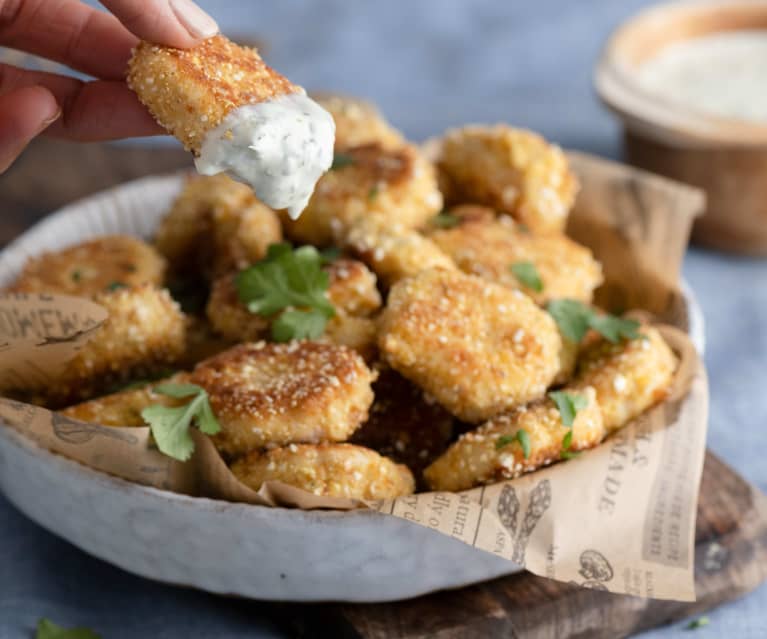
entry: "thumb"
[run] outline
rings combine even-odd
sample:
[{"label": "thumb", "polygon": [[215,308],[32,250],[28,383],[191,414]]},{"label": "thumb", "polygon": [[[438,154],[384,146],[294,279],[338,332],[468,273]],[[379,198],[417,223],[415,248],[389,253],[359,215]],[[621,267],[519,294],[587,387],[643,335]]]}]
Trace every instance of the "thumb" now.
[{"label": "thumb", "polygon": [[21,87],[0,97],[0,174],[6,170],[35,136],[39,134],[61,115],[61,110],[52,93],[44,87],[37,86]]}]

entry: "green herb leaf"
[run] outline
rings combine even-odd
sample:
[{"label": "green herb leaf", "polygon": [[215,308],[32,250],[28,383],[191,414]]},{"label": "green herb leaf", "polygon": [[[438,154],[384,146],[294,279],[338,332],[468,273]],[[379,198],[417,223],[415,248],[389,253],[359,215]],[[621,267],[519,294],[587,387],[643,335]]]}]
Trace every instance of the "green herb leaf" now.
[{"label": "green herb leaf", "polygon": [[685,627],[686,630],[693,630],[701,628],[708,625],[710,622],[709,618],[705,616],[690,621]]},{"label": "green herb leaf", "polygon": [[564,436],[562,441],[562,445],[560,454],[561,458],[566,460],[571,459],[580,455],[580,451],[574,451],[570,450],[572,444],[573,432],[574,431],[570,430]]},{"label": "green herb leaf", "polygon": [[453,214],[443,212],[433,217],[431,222],[435,227],[447,229],[452,228],[460,224],[461,218]]},{"label": "green herb leaf", "polygon": [[542,292],[544,288],[542,280],[538,271],[534,263],[530,262],[519,262],[509,266],[512,272],[518,281],[526,287],[536,292]]},{"label": "green herb leaf", "polygon": [[513,435],[504,435],[498,438],[496,445],[496,450],[499,450],[515,441],[519,443],[522,449],[524,458],[528,459],[531,453],[531,444],[529,436],[526,430],[520,429]]},{"label": "green herb leaf", "polygon": [[320,253],[321,260],[323,265],[327,265],[335,261],[340,257],[341,253],[341,248],[333,246],[321,250]]},{"label": "green herb leaf", "polygon": [[548,393],[549,398],[554,401],[560,413],[563,425],[567,427],[572,427],[573,423],[578,411],[588,406],[588,398],[585,396],[573,394],[563,391],[553,391]]},{"label": "green herb leaf", "polygon": [[155,405],[144,408],[140,414],[149,427],[160,451],[168,456],[181,461],[187,461],[194,450],[194,442],[189,431],[194,421],[200,430],[207,434],[215,434],[220,431],[220,426],[210,406],[208,395],[204,389],[193,384],[177,384],[170,383],[157,386],[153,390],[157,393],[180,399],[191,398],[187,404],[176,407],[170,407]]},{"label": "green herb leaf", "polygon": [[355,164],[355,160],[353,156],[343,153],[335,153],[332,164],[330,170],[337,170]]},{"label": "green herb leaf", "polygon": [[294,250],[287,244],[272,244],[266,258],[238,274],[235,281],[239,297],[250,312],[270,317],[284,310],[287,317],[277,317],[273,323],[273,336],[281,342],[310,336],[317,337],[324,331],[327,320],[335,314],[335,309],[325,295],[329,285],[329,274],[322,270],[322,256],[313,246],[304,246]]},{"label": "green herb leaf", "polygon": [[35,639],[100,639],[100,636],[93,631],[87,628],[81,627],[66,629],[45,618],[40,618],[36,628]]},{"label": "green herb leaf", "polygon": [[115,291],[122,288],[127,288],[127,284],[124,283],[119,281],[114,281],[110,283],[106,286],[106,290],[112,292],[110,291]]},{"label": "green herb leaf", "polygon": [[594,329],[612,343],[616,343],[623,339],[636,339],[640,337],[639,329],[640,323],[636,320],[620,318],[612,315],[598,315],[591,307],[578,301],[569,299],[552,300],[547,306],[547,310],[557,323],[560,331],[567,338],[577,343],[581,341],[589,328]]}]

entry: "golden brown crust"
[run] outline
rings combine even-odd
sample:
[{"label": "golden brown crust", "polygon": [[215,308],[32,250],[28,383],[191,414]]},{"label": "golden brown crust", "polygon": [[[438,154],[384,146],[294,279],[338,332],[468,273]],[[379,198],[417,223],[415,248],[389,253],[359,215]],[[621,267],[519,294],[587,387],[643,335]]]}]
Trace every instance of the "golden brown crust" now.
[{"label": "golden brown crust", "polygon": [[[560,414],[552,400],[545,399],[493,418],[477,429],[461,436],[449,449],[424,471],[428,486],[434,490],[456,491],[465,490],[477,486],[515,478],[562,459],[563,438],[571,429],[563,425]],[[606,432],[594,389],[586,386],[579,392],[589,400],[587,407],[578,411],[572,426],[572,442],[569,450],[578,451],[593,447],[603,440]],[[523,448],[517,439],[512,440],[521,429],[528,434],[530,445],[530,455],[525,459]]]},{"label": "golden brown crust", "polygon": [[360,261],[345,258],[341,258],[334,261],[325,267],[329,275],[329,284],[327,296],[333,305],[349,315],[359,317],[368,317],[380,309],[382,302],[380,293],[377,288],[377,276]]},{"label": "golden brown crust", "polygon": [[553,319],[521,293],[460,272],[434,269],[400,281],[392,289],[379,324],[379,348],[387,362],[396,370],[419,385],[456,416],[470,422],[478,422],[542,396],[558,372],[561,339]]},{"label": "golden brown crust", "polygon": [[44,253],[27,261],[22,272],[10,289],[15,292],[36,293],[44,292],[89,297],[122,286],[138,286],[144,284],[162,285],[167,262],[151,246],[136,238],[125,235],[113,235],[95,238],[59,251]]},{"label": "golden brown crust", "polygon": [[231,470],[237,478],[252,489],[258,490],[265,481],[280,481],[318,495],[366,500],[379,499],[388,499],[413,493],[415,487],[413,478],[406,466],[399,465],[371,450],[349,444],[293,445],[275,449],[265,453],[255,452],[233,464]]},{"label": "golden brown crust", "polygon": [[480,203],[510,214],[536,232],[563,232],[568,214],[579,189],[577,178],[570,170],[566,157],[559,147],[548,143],[540,136],[534,133],[500,124],[493,126],[469,126],[448,131],[443,139],[439,162],[439,169],[446,174],[446,189],[455,203],[470,202]]},{"label": "golden brown crust", "polygon": [[[506,215],[493,220],[484,219],[478,220],[462,218],[462,222],[452,228],[433,231],[429,236],[463,271],[521,291],[530,296],[540,305],[552,299],[568,298],[590,303],[593,297],[593,292],[603,281],[601,266],[589,249],[560,234],[532,234],[523,230]],[[538,292],[521,282],[513,273],[512,266],[519,263],[533,263],[544,287]]]},{"label": "golden brown crust", "polygon": [[677,363],[676,357],[656,328],[644,324],[640,330],[642,337],[613,344],[601,338],[582,352],[578,361],[578,371],[571,385],[575,388],[594,386],[603,413],[605,426],[608,432],[621,428],[629,421],[666,397],[672,382]]},{"label": "golden brown crust", "polygon": [[199,364],[191,374],[191,382],[202,386],[209,394],[212,408],[222,424],[222,431],[213,438],[218,448],[227,455],[237,456],[270,445],[282,445],[292,442],[342,441],[346,439],[366,417],[373,400],[371,384],[375,377],[358,354],[343,346],[305,341],[282,344],[269,344],[262,342],[242,344]]},{"label": "golden brown crust", "polygon": [[281,213],[286,234],[297,241],[323,246],[331,244],[335,236],[342,236],[355,220],[377,215],[385,217],[390,223],[399,225],[404,229],[420,227],[442,208],[442,197],[437,187],[435,171],[415,147],[409,145],[393,150],[386,150],[374,144],[347,149],[344,153],[349,163],[330,170],[320,178],[310,201],[298,220],[290,220],[285,212]]},{"label": "golden brown crust", "polygon": [[312,98],[321,106],[331,114],[336,125],[335,148],[339,151],[368,144],[377,144],[386,149],[395,149],[406,144],[403,136],[386,121],[376,106],[362,99],[334,94],[320,93],[312,94]]},{"label": "golden brown crust", "polygon": [[335,314],[327,323],[324,334],[317,340],[349,347],[358,353],[369,364],[375,360],[378,352],[377,347],[377,325],[374,319],[367,317],[359,317],[348,314],[342,310],[337,309]]},{"label": "golden brown crust", "polygon": [[265,64],[256,50],[235,44],[222,35],[216,35],[187,50],[178,49],[142,42],[136,47],[129,63],[128,84],[162,127],[181,141],[187,150],[198,152],[206,132],[219,124],[230,111],[242,105],[253,104],[302,90]]}]

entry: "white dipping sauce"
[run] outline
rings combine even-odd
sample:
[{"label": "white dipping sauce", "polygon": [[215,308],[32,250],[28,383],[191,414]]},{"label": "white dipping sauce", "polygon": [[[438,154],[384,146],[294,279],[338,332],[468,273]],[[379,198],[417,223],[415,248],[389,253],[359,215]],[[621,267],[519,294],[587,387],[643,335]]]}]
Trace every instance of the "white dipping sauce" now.
[{"label": "white dipping sauce", "polygon": [[199,174],[212,175],[225,172],[235,179],[249,184],[260,199],[274,209],[287,209],[291,218],[296,220],[308,202],[318,179],[332,164],[335,133],[335,124],[330,114],[302,92],[280,96],[269,101],[243,106],[232,110],[218,126],[208,132],[202,144],[199,157],[194,160]]},{"label": "white dipping sauce", "polygon": [[767,30],[741,30],[694,38],[670,45],[638,68],[638,79],[641,87],[661,97],[712,115],[748,121],[767,122]]}]

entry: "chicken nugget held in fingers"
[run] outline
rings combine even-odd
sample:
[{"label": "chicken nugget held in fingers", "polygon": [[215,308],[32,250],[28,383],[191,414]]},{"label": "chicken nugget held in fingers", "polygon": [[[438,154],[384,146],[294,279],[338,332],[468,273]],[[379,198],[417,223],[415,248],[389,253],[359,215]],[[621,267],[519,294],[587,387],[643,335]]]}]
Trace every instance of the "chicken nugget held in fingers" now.
[{"label": "chicken nugget held in fingers", "polygon": [[224,172],[252,186],[261,201],[276,209],[288,209],[293,217],[297,217],[308,202],[316,181],[332,164],[335,126],[331,116],[306,95],[305,91],[266,65],[255,49],[240,46],[218,34],[190,49],[184,50],[142,42],[136,48],[129,64],[128,84],[159,123],[194,153],[196,167],[201,174],[210,175]]}]

